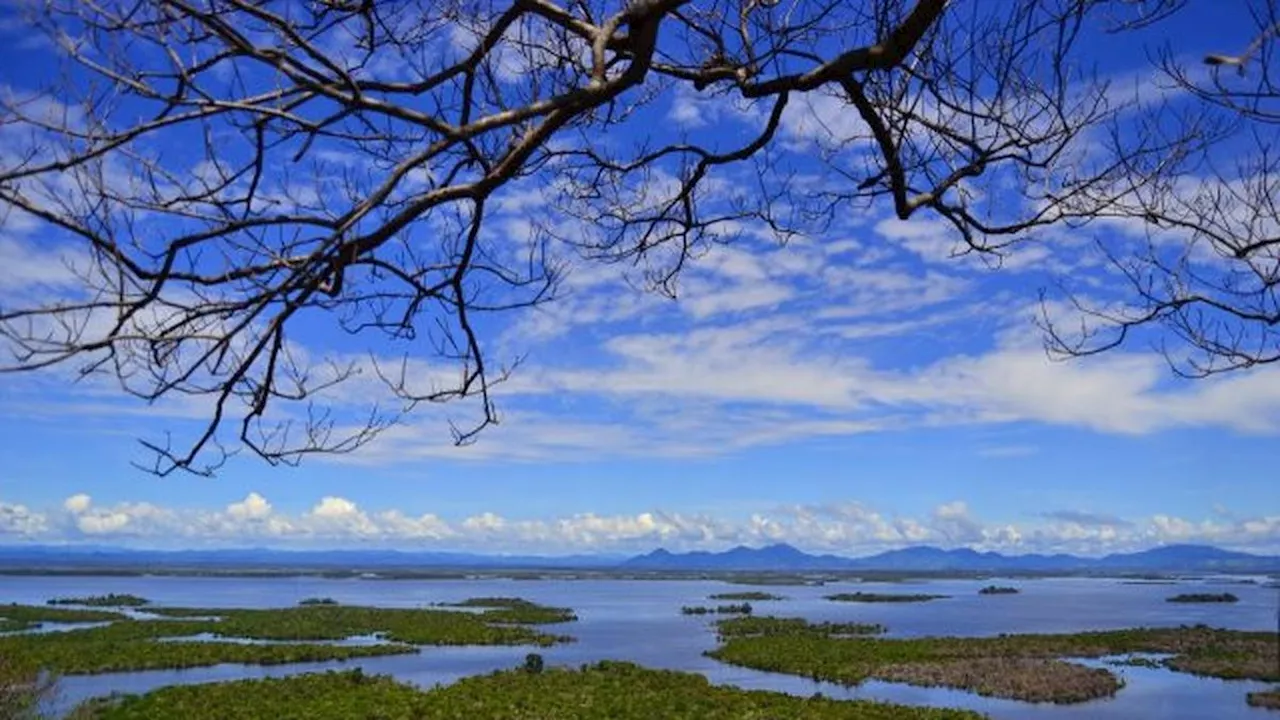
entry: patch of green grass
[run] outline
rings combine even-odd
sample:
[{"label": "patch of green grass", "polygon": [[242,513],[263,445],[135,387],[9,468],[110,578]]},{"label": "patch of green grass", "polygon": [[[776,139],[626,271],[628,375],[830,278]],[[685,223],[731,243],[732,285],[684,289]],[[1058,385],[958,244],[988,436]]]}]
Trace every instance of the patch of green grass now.
[{"label": "patch of green grass", "polygon": [[[107,626],[59,633],[0,637],[0,656],[15,658],[26,666],[68,674],[80,674],[151,669],[196,667],[222,663],[279,664],[418,652],[414,645],[548,645],[573,638],[551,636],[491,614],[419,609],[392,609],[320,604],[276,609],[156,608],[155,612],[172,620],[133,620],[112,614],[120,619]],[[316,642],[372,634],[384,635],[388,643],[365,646],[340,646]],[[282,641],[275,644],[248,644],[181,640],[204,632],[222,637]]]},{"label": "patch of green grass", "polygon": [[121,594],[112,593],[105,595],[55,598],[47,601],[48,605],[77,605],[99,607],[139,607],[147,605],[150,601],[145,598],[130,594]]},{"label": "patch of green grass", "polygon": [[78,609],[44,606],[9,604],[0,606],[0,620],[22,623],[57,622],[69,623],[82,622],[98,622],[119,620],[126,618],[122,613],[110,611]]},{"label": "patch of green grass", "polygon": [[482,613],[468,613],[426,609],[399,609],[333,605],[315,605],[286,608],[258,609],[156,608],[152,612],[171,617],[219,617],[218,621],[209,627],[202,627],[197,632],[214,632],[223,636],[270,640],[336,640],[358,635],[383,634],[390,641],[424,645],[552,645],[560,639],[519,625],[559,621],[562,609],[533,606],[526,608],[501,608]]},{"label": "patch of green grass", "polygon": [[[1067,657],[1094,657],[1133,653],[1166,653],[1174,656],[1163,664],[1177,671],[1229,679],[1280,680],[1280,644],[1275,633],[1231,631],[1197,627],[1128,630],[1056,635],[1010,635],[980,638],[945,637],[897,639],[833,637],[816,625],[810,630],[795,627],[788,632],[755,634],[729,633],[725,644],[707,655],[732,664],[853,685],[870,678],[955,687],[1007,698],[1070,702],[1109,695],[1118,687],[1097,673],[1083,674],[1068,662],[977,662],[982,661],[1053,661]],[[991,672],[975,673],[977,666]]]},{"label": "patch of green grass", "polygon": [[912,602],[924,602],[939,599],[946,599],[948,595],[926,594],[891,593],[868,593],[859,591],[851,593],[841,593],[825,596],[827,600],[838,602],[889,603]]},{"label": "patch of green grass", "polygon": [[1167,602],[1180,603],[1234,603],[1239,601],[1238,597],[1230,593],[1186,593],[1167,598]]},{"label": "patch of green grass", "polygon": [[768,616],[740,617],[721,620],[716,623],[717,632],[722,638],[767,635],[816,634],[827,636],[858,635],[870,635],[881,634],[887,630],[883,625],[868,623],[835,623],[831,622],[811,623],[801,618],[787,618]]},{"label": "patch of green grass", "polygon": [[745,591],[743,592],[733,592],[713,594],[708,597],[712,600],[724,600],[731,601],[735,600],[744,601],[778,601],[787,599],[783,596],[761,591]]},{"label": "patch of green grass", "polygon": [[384,720],[473,720],[480,717],[511,720],[750,720],[975,720],[981,716],[963,711],[788,696],[784,694],[714,686],[702,675],[642,668],[629,663],[606,662],[576,670],[548,669],[540,673],[513,670],[464,679],[447,687],[424,691],[397,682],[387,676],[367,676],[357,672],[313,674],[282,678],[170,687],[144,695],[99,704],[96,720],[139,720],[157,718],[182,718],[186,720],[247,720],[268,717],[278,720],[363,720],[374,717]]},{"label": "patch of green grass", "polygon": [[537,625],[544,624],[552,624],[576,621],[577,617],[570,608],[544,606],[522,598],[510,597],[477,597],[454,603],[439,603],[444,607],[461,607],[488,608],[482,615],[489,622]]},{"label": "patch of green grass", "polygon": [[106,626],[65,632],[0,637],[0,656],[10,657],[15,664],[30,670],[40,669],[69,675],[142,670],[187,668],[229,663],[268,665],[331,660],[417,652],[417,647],[401,644],[384,644],[364,646],[342,646],[310,643],[254,644],[190,641],[160,641],[161,638],[176,638],[202,632],[217,632],[216,623],[173,621],[150,621],[122,620]]}]

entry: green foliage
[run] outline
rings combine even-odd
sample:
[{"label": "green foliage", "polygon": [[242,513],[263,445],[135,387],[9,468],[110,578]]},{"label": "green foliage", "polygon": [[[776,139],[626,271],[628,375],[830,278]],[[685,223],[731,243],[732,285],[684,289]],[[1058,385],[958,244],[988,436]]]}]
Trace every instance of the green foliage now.
[{"label": "green foliage", "polygon": [[[1090,657],[1134,653],[1167,653],[1175,656],[1164,664],[1177,671],[1230,679],[1280,680],[1280,647],[1275,633],[1245,632],[1196,627],[1127,630],[1056,635],[1006,635],[982,638],[951,637],[892,639],[835,637],[816,626],[810,630],[796,629],[774,633],[720,632],[728,641],[709,655],[727,663],[854,685],[870,678],[947,685],[1005,697],[1058,699],[1077,698],[1082,683],[1101,690],[1106,685],[1063,666],[1067,663],[1011,663],[995,672],[973,673],[979,660],[1051,660],[1064,657]],[[1015,683],[1017,673],[1039,673],[1041,677],[1027,677]],[[1002,685],[993,688],[991,679],[999,674]]]},{"label": "green foliage", "polygon": [[1166,602],[1183,603],[1234,603],[1239,601],[1238,597],[1230,593],[1189,593],[1172,596],[1168,598]]},{"label": "green foliage", "polygon": [[524,668],[526,672],[537,674],[542,672],[544,668],[544,659],[541,654],[535,653],[530,653],[526,655],[524,663]]},{"label": "green foliage", "polygon": [[489,622],[519,624],[552,624],[576,621],[578,617],[568,608],[544,606],[521,598],[505,597],[477,597],[454,603],[440,603],[446,607],[469,607],[490,608],[482,615]]},{"label": "green foliage", "polygon": [[0,620],[5,620],[11,623],[21,623],[29,626],[42,622],[61,622],[65,623],[114,621],[126,618],[122,613],[100,610],[90,610],[43,606],[9,604],[0,606]]},{"label": "green foliage", "polygon": [[689,615],[724,614],[733,614],[750,615],[753,611],[752,606],[748,603],[721,605],[715,607],[699,606],[684,606],[681,610],[682,614]]},{"label": "green foliage", "polygon": [[923,602],[950,597],[945,595],[927,594],[883,593],[866,593],[861,591],[852,593],[842,593],[825,596],[826,600],[841,602],[886,603],[913,602]]},{"label": "green foliage", "polygon": [[215,623],[172,621],[146,621],[124,620],[106,626],[65,632],[0,637],[0,656],[7,656],[28,670],[45,669],[64,674],[88,674],[110,672],[198,667],[223,663],[274,664],[345,659],[417,652],[416,647],[400,644],[385,644],[365,646],[341,646],[321,644],[247,644],[224,642],[180,641],[158,641],[162,638],[180,637],[216,630]]},{"label": "green foliage", "polygon": [[329,597],[319,598],[312,598],[307,598],[302,600],[297,603],[301,606],[333,605],[336,605],[340,604],[335,600]]},{"label": "green foliage", "polygon": [[762,601],[777,601],[784,600],[786,597],[762,591],[747,591],[743,592],[733,592],[713,594],[709,596],[709,599],[716,600]]},{"label": "green foliage", "polygon": [[722,638],[763,635],[816,634],[822,636],[861,635],[871,635],[883,633],[886,629],[883,625],[867,623],[835,623],[831,622],[811,623],[801,618],[786,618],[766,616],[732,618],[718,621],[716,625],[718,633]]},{"label": "green foliage", "polygon": [[[122,618],[108,626],[60,633],[0,637],[0,656],[20,658],[26,666],[71,674],[204,666],[226,662],[268,664],[344,659],[418,652],[414,645],[548,645],[573,638],[555,637],[513,623],[508,617],[494,619],[489,612],[479,614],[421,609],[391,609],[333,605],[312,605],[273,609],[155,608],[154,613],[176,619],[139,621]],[[389,643],[365,646],[340,646],[303,641],[341,640],[352,636],[382,634]],[[275,644],[187,641],[179,639],[203,633],[225,637],[281,641]],[[512,612],[535,614],[545,610],[536,606]],[[62,610],[34,608],[59,612],[94,612]]]},{"label": "green foliage", "polygon": [[97,720],[150,720],[154,718],[182,718],[186,720],[255,720],[266,717],[276,720],[473,720],[480,718],[523,720],[761,720],[977,720],[978,714],[951,710],[797,697],[777,693],[713,686],[702,675],[645,669],[629,663],[606,662],[576,670],[551,669],[536,674],[517,670],[464,679],[452,685],[428,691],[417,690],[385,676],[356,676],[351,673],[310,674],[285,678],[167,687],[140,697],[131,697],[98,710]]},{"label": "green foliage", "polygon": [[535,606],[525,609],[501,609],[477,614],[425,609],[399,609],[333,605],[315,605],[286,608],[260,609],[159,608],[153,612],[172,617],[220,617],[215,626],[201,629],[229,637],[274,640],[335,640],[353,636],[380,633],[391,641],[427,645],[552,645],[559,639],[515,624],[532,624],[551,615],[560,617],[558,609]]},{"label": "green foliage", "polygon": [[149,604],[149,600],[135,595],[110,593],[106,595],[56,598],[48,600],[47,605],[78,605],[100,607],[139,607]]},{"label": "green foliage", "polygon": [[1018,588],[1002,586],[990,585],[979,590],[979,594],[984,595],[996,595],[1017,594],[1021,592]]}]

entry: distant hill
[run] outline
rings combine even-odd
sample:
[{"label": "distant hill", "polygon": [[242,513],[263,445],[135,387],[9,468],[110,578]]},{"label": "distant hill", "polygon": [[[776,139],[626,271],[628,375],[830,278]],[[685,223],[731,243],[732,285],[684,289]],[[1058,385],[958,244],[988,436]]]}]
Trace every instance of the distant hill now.
[{"label": "distant hill", "polygon": [[1261,573],[1280,572],[1280,557],[1254,555],[1198,545],[1169,545],[1138,552],[1091,558],[1062,554],[1006,555],[994,552],[915,546],[858,558],[810,554],[784,543],[759,548],[740,546],[721,552],[673,553],[661,548],[637,557],[598,555],[541,556],[404,551],[380,549],[338,550],[289,550],[258,548],[161,551],[104,546],[0,545],[0,568],[40,570],[111,568],[148,569],[284,569],[348,571],[468,569],[542,569],[651,571],[818,572],[1048,572],[1052,573],[1181,572]]},{"label": "distant hill", "polygon": [[661,549],[625,561],[621,567],[639,570],[802,571],[989,572],[1117,572],[1121,571],[1208,572],[1280,572],[1280,557],[1255,555],[1196,545],[1171,545],[1133,553],[1109,555],[1101,558],[1088,558],[1064,554],[1046,555],[1039,554],[1011,555],[962,549],[947,550],[926,546],[916,546],[859,558],[806,554],[789,545],[779,544],[757,549],[738,547],[719,553],[697,552],[674,554]]}]

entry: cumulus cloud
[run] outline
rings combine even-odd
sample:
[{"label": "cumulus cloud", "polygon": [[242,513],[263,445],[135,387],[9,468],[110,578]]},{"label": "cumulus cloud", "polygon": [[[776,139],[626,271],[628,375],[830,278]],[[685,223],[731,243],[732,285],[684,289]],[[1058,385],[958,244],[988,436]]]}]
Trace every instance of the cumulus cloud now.
[{"label": "cumulus cloud", "polygon": [[857,501],[761,508],[742,517],[654,510],[609,515],[586,513],[546,518],[510,518],[490,511],[454,519],[428,513],[414,516],[397,509],[367,510],[349,498],[325,495],[304,513],[278,513],[264,496],[255,492],[219,510],[166,508],[140,501],[100,507],[81,494],[64,501],[62,516],[0,501],[0,535],[47,541],[104,541],[181,546],[227,546],[336,547],[357,543],[399,548],[531,553],[644,552],[659,546],[675,550],[722,549],[736,545],[792,544],[805,550],[854,556],[918,544],[1008,552],[1067,552],[1093,554],[1134,550],[1167,543],[1204,543],[1265,552],[1280,552],[1280,515],[1198,519],[1159,514],[1146,518],[1125,518],[1074,510],[1044,511],[1029,523],[987,522],[964,500],[951,500],[917,517],[889,514]]}]

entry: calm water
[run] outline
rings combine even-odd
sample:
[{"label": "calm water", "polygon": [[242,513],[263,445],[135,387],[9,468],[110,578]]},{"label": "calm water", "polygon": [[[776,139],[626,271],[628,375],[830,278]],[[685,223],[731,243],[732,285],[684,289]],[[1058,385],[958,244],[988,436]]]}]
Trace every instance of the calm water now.
[{"label": "calm water", "polygon": [[[1068,706],[1040,705],[983,698],[963,692],[872,681],[851,688],[729,666],[701,656],[716,645],[709,618],[681,616],[681,605],[708,604],[708,594],[753,588],[708,581],[549,581],[477,580],[383,581],[358,579],[129,577],[125,578],[0,577],[0,602],[41,603],[54,596],[132,592],[162,605],[213,607],[289,606],[306,597],[331,597],[345,604],[408,607],[485,595],[521,596],[545,604],[573,607],[581,620],[554,629],[577,637],[579,642],[540,650],[549,664],[575,665],[606,659],[630,660],[645,666],[699,672],[717,683],[805,695],[821,692],[831,697],[857,698],[974,709],[996,718],[1162,718],[1195,720],[1269,717],[1267,711],[1247,707],[1244,694],[1265,684],[1202,679],[1158,669],[1126,667],[1109,669],[1125,678],[1126,685],[1115,698]],[[787,597],[785,601],[753,603],[757,613],[840,621],[879,622],[889,627],[891,636],[959,635],[978,636],[1002,633],[1061,632],[1202,623],[1242,630],[1274,630],[1280,591],[1253,585],[1189,582],[1178,585],[1125,585],[1115,580],[1066,578],[1001,582],[1023,588],[1018,596],[978,596],[977,589],[993,581],[946,580],[905,583],[828,584],[824,587],[764,588]],[[267,667],[228,665],[177,671],[156,671],[65,678],[59,706],[68,707],[85,698],[114,691],[140,692],[175,683],[205,682],[359,666],[372,673],[387,673],[424,687],[519,664],[529,647],[427,648],[419,655]],[[832,603],[821,596],[856,588],[869,591],[953,594],[952,598],[925,603],[891,604]],[[1166,596],[1191,591],[1234,592],[1242,601],[1232,605],[1167,604]]]}]

